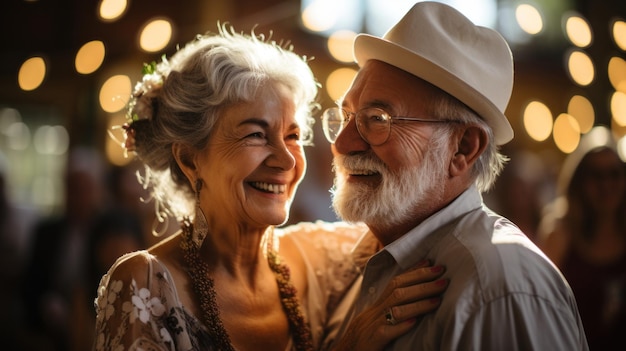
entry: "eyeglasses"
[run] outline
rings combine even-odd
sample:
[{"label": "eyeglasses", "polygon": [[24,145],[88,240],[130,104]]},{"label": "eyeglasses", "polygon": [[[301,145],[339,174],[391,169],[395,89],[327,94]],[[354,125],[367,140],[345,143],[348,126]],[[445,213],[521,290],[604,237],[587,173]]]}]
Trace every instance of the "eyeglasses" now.
[{"label": "eyeglasses", "polygon": [[333,107],[325,110],[322,116],[322,125],[324,133],[330,143],[334,143],[342,131],[352,118],[356,116],[356,123],[357,129],[361,137],[369,144],[373,146],[381,145],[387,141],[390,135],[392,120],[402,120],[429,123],[461,123],[457,120],[447,119],[426,119],[411,117],[393,117],[383,110],[379,108],[366,108],[361,110],[356,113],[346,111],[338,107]]}]

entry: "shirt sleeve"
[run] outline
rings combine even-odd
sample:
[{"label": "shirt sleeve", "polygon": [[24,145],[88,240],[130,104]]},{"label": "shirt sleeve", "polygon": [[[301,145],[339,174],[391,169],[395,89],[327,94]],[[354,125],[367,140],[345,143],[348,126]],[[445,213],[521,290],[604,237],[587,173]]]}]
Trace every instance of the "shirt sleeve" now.
[{"label": "shirt sleeve", "polygon": [[578,325],[579,319],[570,312],[577,309],[565,308],[545,299],[522,293],[514,293],[494,300],[484,305],[469,317],[463,326],[454,326],[462,329],[461,336],[456,345],[450,344],[446,345],[446,339],[442,340],[444,350],[587,350],[587,345],[582,326]]},{"label": "shirt sleeve", "polygon": [[174,342],[167,323],[171,324],[176,323],[169,314],[175,311],[168,307],[168,300],[163,296],[161,287],[168,284],[169,276],[161,270],[155,270],[150,255],[144,252],[124,256],[117,261],[102,279],[98,289],[98,294],[95,302],[96,314],[96,336],[94,347],[95,351],[106,350],[120,351],[127,350],[154,350],[159,351],[174,350]]}]

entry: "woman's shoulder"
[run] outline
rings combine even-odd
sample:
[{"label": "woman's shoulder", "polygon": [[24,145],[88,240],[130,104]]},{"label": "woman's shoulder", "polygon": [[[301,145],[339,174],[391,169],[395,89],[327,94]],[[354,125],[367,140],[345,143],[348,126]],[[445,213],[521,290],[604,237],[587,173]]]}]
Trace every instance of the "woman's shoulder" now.
[{"label": "woman's shoulder", "polygon": [[303,222],[280,229],[276,231],[280,244],[280,248],[284,247],[288,250],[293,251],[295,246],[302,257],[314,266],[327,265],[348,260],[352,250],[358,240],[368,229],[363,225],[340,222],[330,222],[319,221],[315,222]]},{"label": "woman's shoulder", "polygon": [[341,222],[328,222],[318,221],[313,223],[300,223],[281,229],[279,233],[281,254],[287,256],[297,256],[305,265],[310,277],[310,283],[315,282],[327,300],[326,305],[329,311],[333,310],[341,297],[352,284],[358,273],[351,256],[352,251],[357,241],[368,230],[364,225]]},{"label": "woman's shoulder", "polygon": [[172,257],[173,253],[171,248],[176,242],[176,236],[166,239],[152,247],[146,249],[128,253],[118,258],[108,271],[104,278],[107,280],[134,281],[142,285],[149,286],[152,281],[156,278],[165,278],[167,281],[171,279],[170,267],[174,258]]},{"label": "woman's shoulder", "polygon": [[127,253],[118,258],[109,269],[107,275],[114,276],[119,279],[126,277],[132,276],[134,272],[141,271],[145,271],[150,264],[151,261],[156,259],[146,249],[133,252]]},{"label": "woman's shoulder", "polygon": [[282,228],[276,230],[281,238],[287,238],[291,240],[317,241],[324,240],[336,240],[353,244],[367,231],[367,227],[363,224],[356,224],[339,221],[335,222],[317,221],[315,222],[302,222]]}]

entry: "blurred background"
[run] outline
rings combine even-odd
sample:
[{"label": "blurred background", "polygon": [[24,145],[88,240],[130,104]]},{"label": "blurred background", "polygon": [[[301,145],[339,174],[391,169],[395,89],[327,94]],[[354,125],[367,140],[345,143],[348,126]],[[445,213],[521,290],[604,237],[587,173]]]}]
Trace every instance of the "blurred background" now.
[{"label": "blurred background", "polygon": [[[135,82],[141,79],[142,65],[169,55],[197,34],[217,30],[218,21],[231,23],[237,31],[261,33],[278,41],[290,42],[298,54],[311,58],[311,66],[322,87],[320,98],[322,109],[330,107],[349,84],[358,67],[352,62],[351,41],[359,31],[382,36],[416,1],[399,0],[5,0],[0,13],[0,170],[3,200],[0,265],[6,286],[26,286],[25,290],[42,292],[37,296],[26,296],[21,289],[6,290],[6,299],[17,299],[1,322],[22,349],[56,349],[46,341],[61,339],[67,349],[81,350],[90,342],[90,336],[67,338],[67,321],[90,321],[93,297],[99,277],[118,255],[137,248],[144,248],[160,239],[150,234],[155,227],[154,208],[136,179],[139,168],[131,156],[125,156],[120,142],[124,137],[116,127],[126,122],[125,107]],[[602,137],[612,139],[622,160],[626,159],[626,2],[622,0],[453,0],[444,1],[460,10],[476,23],[500,31],[512,47],[515,63],[515,80],[512,98],[506,113],[515,131],[515,139],[502,149],[513,160],[492,191],[484,196],[490,206],[513,219],[531,238],[536,234],[543,208],[557,197],[557,176],[566,157],[577,149],[582,138],[599,125],[607,128]],[[290,223],[319,219],[334,220],[328,190],[332,184],[330,148],[317,123],[314,147],[307,148],[309,170],[294,204]],[[61,295],[76,294],[72,287],[77,278],[86,283],[81,297],[42,296],[51,283],[64,287]],[[167,236],[177,230],[177,223],[158,223],[156,230]],[[29,317],[29,309],[38,309],[42,299],[47,301],[44,317]],[[26,332],[22,325],[36,326]]]}]

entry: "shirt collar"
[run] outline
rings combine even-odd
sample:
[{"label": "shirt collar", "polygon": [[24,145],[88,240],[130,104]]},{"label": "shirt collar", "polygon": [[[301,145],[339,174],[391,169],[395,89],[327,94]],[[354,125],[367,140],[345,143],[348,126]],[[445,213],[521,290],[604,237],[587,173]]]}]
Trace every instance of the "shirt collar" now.
[{"label": "shirt collar", "polygon": [[386,251],[391,255],[402,269],[407,269],[413,266],[423,259],[426,254],[430,249],[443,235],[433,235],[464,214],[482,206],[482,197],[476,187],[472,185],[447,206],[432,215],[395,241],[382,248],[376,237],[369,231],[363,235],[355,247],[352,254],[355,263],[362,271],[371,256],[382,249]]}]

